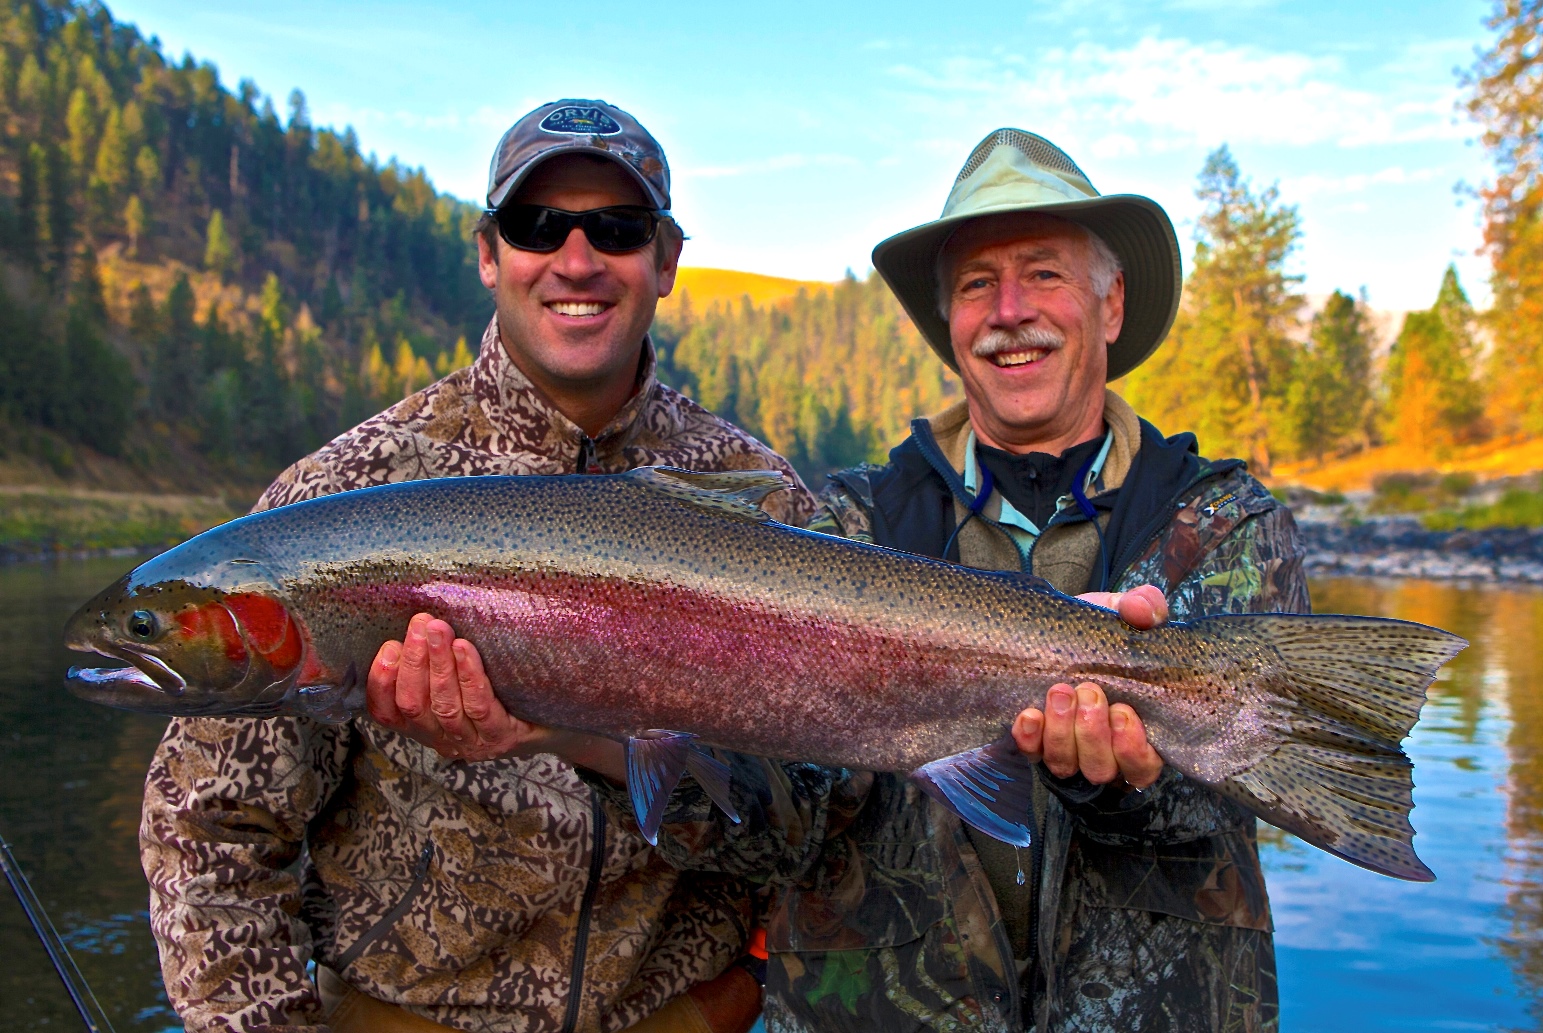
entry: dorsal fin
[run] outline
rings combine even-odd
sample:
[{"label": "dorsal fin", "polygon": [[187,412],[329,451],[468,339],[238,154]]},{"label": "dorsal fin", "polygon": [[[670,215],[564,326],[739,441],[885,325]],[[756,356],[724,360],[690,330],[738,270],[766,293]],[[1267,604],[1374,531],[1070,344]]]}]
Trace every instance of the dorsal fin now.
[{"label": "dorsal fin", "polygon": [[758,504],[770,494],[789,487],[782,475],[776,470],[753,470],[710,472],[696,472],[669,467],[639,467],[622,475],[679,500],[721,515],[764,522],[772,519]]}]

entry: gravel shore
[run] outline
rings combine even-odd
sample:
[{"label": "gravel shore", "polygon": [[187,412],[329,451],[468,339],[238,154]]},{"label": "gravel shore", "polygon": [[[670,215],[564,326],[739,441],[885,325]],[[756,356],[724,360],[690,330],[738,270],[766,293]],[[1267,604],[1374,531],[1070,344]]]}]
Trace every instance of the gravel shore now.
[{"label": "gravel shore", "polygon": [[1474,531],[1430,531],[1408,516],[1373,518],[1354,524],[1298,517],[1307,551],[1305,566],[1310,575],[1325,576],[1342,575],[1499,581],[1543,584],[1543,528],[1498,528]]}]

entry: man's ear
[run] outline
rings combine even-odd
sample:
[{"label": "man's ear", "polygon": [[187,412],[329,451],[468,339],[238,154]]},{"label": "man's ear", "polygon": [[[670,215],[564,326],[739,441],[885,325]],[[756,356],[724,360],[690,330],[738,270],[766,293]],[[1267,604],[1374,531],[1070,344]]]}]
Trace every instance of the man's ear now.
[{"label": "man's ear", "polygon": [[673,290],[677,276],[679,259],[683,249],[683,237],[678,234],[670,234],[663,247],[658,269],[658,297],[662,299],[668,296]]},{"label": "man's ear", "polygon": [[478,233],[476,237],[478,252],[479,277],[483,285],[489,290],[493,290],[497,287],[498,267],[498,255],[494,245],[490,246],[486,235]]},{"label": "man's ear", "polygon": [[1117,275],[1102,303],[1105,339],[1106,344],[1112,344],[1119,336],[1122,329],[1125,310],[1125,287],[1124,274],[1122,270]]}]

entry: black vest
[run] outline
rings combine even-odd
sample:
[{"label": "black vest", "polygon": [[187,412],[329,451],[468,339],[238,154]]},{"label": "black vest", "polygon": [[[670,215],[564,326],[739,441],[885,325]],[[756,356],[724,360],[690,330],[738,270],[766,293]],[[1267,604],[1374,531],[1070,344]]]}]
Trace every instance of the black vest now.
[{"label": "black vest", "polygon": [[[968,507],[974,499],[939,448],[926,419],[912,421],[910,437],[892,450],[886,467],[844,471],[831,475],[871,510],[875,544],[932,557],[958,562],[957,546],[942,556],[955,528],[955,500]],[[1121,488],[1094,495],[1089,500],[1097,511],[1111,513],[1106,532],[1105,570],[1093,572],[1092,588],[1112,587],[1202,482],[1243,465],[1238,459],[1213,463],[1200,458],[1194,434],[1182,433],[1167,439],[1145,419],[1140,421],[1142,443]],[[1075,506],[1058,513],[1047,528],[1088,519]]]}]

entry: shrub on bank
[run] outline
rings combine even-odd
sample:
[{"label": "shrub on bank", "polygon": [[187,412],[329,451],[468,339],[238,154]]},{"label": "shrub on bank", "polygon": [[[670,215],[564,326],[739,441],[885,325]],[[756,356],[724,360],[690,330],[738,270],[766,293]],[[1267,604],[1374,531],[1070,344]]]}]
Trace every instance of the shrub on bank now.
[{"label": "shrub on bank", "polygon": [[1457,510],[1430,513],[1421,519],[1428,530],[1449,531],[1462,529],[1473,530],[1508,527],[1543,527],[1543,491],[1531,491],[1520,489],[1509,489],[1492,503],[1465,507]]}]

